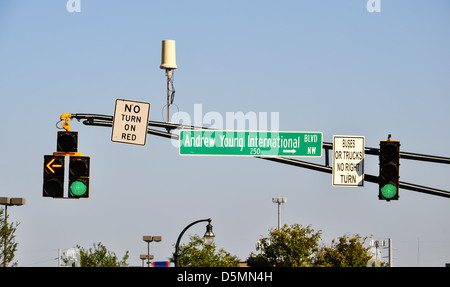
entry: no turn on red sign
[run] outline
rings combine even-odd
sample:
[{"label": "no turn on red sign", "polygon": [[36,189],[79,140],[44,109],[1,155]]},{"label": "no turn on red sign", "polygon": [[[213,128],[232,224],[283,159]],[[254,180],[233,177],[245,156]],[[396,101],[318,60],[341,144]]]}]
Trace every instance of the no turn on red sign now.
[{"label": "no turn on red sign", "polygon": [[111,141],[116,142],[129,144],[142,145],[146,145],[147,130],[150,107],[150,103],[120,99],[116,100],[113,122]]},{"label": "no turn on red sign", "polygon": [[339,136],[335,135],[333,138],[333,163],[332,172],[333,186],[363,186],[364,182],[364,151],[365,147],[364,142],[364,136]]}]

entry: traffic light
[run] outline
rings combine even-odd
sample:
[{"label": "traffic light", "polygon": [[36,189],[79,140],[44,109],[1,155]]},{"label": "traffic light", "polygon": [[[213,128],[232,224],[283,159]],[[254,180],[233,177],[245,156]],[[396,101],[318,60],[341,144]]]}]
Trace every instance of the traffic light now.
[{"label": "traffic light", "polygon": [[43,184],[43,197],[63,197],[64,189],[64,171],[65,157],[63,156],[44,155],[44,161]]},{"label": "traffic light", "polygon": [[398,200],[399,196],[399,178],[400,142],[398,141],[386,140],[388,141],[380,141],[379,168],[379,199],[388,201],[393,200]]},{"label": "traffic light", "polygon": [[78,150],[78,132],[76,131],[58,131],[57,134],[57,152],[66,152],[64,153],[73,152],[77,152]]},{"label": "traffic light", "polygon": [[69,181],[68,198],[89,198],[89,187],[90,165],[90,157],[86,156],[69,156]]}]

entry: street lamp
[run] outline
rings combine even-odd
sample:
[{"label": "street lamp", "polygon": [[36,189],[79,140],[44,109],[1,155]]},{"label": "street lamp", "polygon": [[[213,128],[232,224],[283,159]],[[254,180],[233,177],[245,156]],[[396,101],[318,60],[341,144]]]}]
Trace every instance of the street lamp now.
[{"label": "street lamp", "polygon": [[[161,236],[143,236],[143,241],[147,242],[148,243],[148,247],[147,262],[148,267],[150,267],[150,259],[153,259],[153,255],[150,255],[150,242],[156,241],[154,242],[159,242],[163,239],[162,238]],[[140,259],[143,259],[143,257],[141,254]]]},{"label": "street lamp", "polygon": [[[4,205],[5,207],[5,228],[8,228],[7,219],[7,207],[10,206],[20,206],[25,204],[25,198],[14,198],[4,197],[0,197],[0,205]],[[7,263],[7,237],[5,233],[4,244],[4,254],[3,267],[6,267]]]},{"label": "street lamp", "polygon": [[280,229],[281,221],[281,204],[287,202],[287,198],[283,197],[283,198],[278,197],[278,198],[273,197],[275,198],[272,198],[273,203],[277,203],[278,205],[278,230]]},{"label": "street lamp", "polygon": [[183,235],[186,231],[187,229],[196,224],[202,222],[208,222],[208,224],[206,227],[206,231],[203,238],[204,238],[206,244],[210,245],[213,241],[215,236],[212,230],[211,219],[212,218],[207,218],[209,219],[204,219],[195,221],[190,224],[183,229],[183,230],[180,234],[177,240],[175,248],[174,259],[175,267],[180,267],[180,258],[179,260],[180,255],[179,250],[179,246],[181,239]]},{"label": "street lamp", "polygon": [[207,245],[211,245],[213,243],[215,235],[214,234],[212,230],[213,225],[212,227],[211,223],[210,225],[211,219],[209,219],[209,222],[207,226],[206,227],[206,231],[203,238],[204,238],[204,240]]},{"label": "street lamp", "polygon": [[140,254],[140,258],[142,261],[142,267],[144,267],[144,260],[146,260],[147,258],[148,261],[154,258],[154,255]]}]

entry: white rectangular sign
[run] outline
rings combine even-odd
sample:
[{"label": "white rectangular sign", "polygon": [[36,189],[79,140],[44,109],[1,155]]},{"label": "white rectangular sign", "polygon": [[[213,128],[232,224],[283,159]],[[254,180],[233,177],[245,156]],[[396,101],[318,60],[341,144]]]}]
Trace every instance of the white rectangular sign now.
[{"label": "white rectangular sign", "polygon": [[333,186],[363,186],[364,182],[364,151],[365,147],[364,140],[364,136],[345,136],[335,135],[333,138],[333,163],[332,172]]},{"label": "white rectangular sign", "polygon": [[111,141],[116,142],[139,145],[145,145],[146,143],[147,131],[150,107],[150,103],[140,102],[121,99],[116,99],[112,130]]}]

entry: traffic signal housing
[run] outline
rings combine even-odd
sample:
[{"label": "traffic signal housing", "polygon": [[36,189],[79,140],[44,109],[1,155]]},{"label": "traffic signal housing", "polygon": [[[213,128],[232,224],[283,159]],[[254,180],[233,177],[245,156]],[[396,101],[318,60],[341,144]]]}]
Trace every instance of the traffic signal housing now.
[{"label": "traffic signal housing", "polygon": [[44,161],[43,184],[43,197],[63,197],[64,191],[64,180],[65,160],[65,156],[44,155]]},{"label": "traffic signal housing", "polygon": [[379,168],[379,199],[388,201],[393,200],[398,200],[399,196],[399,184],[400,148],[400,142],[398,141],[386,140],[388,141],[380,141]]},{"label": "traffic signal housing", "polygon": [[90,159],[89,156],[69,156],[69,179],[68,198],[88,198],[89,196]]},{"label": "traffic signal housing", "polygon": [[78,132],[76,131],[58,131],[57,134],[57,152],[62,152],[66,153],[77,152],[78,150]]}]

